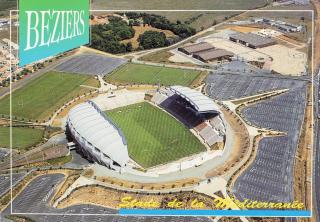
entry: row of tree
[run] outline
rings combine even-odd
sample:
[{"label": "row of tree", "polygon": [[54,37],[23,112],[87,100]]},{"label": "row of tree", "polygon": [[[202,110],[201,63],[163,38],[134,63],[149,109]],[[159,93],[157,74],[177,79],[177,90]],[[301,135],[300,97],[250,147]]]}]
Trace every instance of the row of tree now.
[{"label": "row of tree", "polygon": [[164,30],[169,30],[173,32],[176,35],[182,38],[186,38],[195,34],[197,30],[193,28],[188,25],[188,24],[178,21],[175,23],[172,22],[165,17],[160,15],[133,12],[129,12],[125,15],[130,19],[135,19],[142,18],[144,24],[147,24],[155,28],[161,29]]}]

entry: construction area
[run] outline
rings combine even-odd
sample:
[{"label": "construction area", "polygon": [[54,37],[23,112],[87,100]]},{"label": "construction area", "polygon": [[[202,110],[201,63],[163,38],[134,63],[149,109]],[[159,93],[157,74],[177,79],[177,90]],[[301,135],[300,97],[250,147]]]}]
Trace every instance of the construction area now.
[{"label": "construction area", "polygon": [[[210,35],[197,39],[195,43],[182,46],[170,51],[174,56],[169,57],[169,61],[189,64],[191,63],[199,65],[202,64],[209,64],[213,67],[219,67],[220,64],[227,64],[231,61],[239,61],[246,62],[262,70],[267,72],[293,76],[301,76],[306,75],[309,63],[307,61],[308,56],[306,52],[306,44],[296,41],[285,36],[279,31],[268,29],[249,28],[238,26],[231,26],[229,24],[227,29],[221,29]],[[291,64],[286,66],[282,64]]]}]

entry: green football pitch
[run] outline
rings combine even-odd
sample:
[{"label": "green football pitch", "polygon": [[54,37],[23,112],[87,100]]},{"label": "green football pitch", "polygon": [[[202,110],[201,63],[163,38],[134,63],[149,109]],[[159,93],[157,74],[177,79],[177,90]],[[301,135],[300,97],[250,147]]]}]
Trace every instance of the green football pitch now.
[{"label": "green football pitch", "polygon": [[[46,119],[65,103],[78,95],[80,95],[90,90],[91,89],[80,86],[83,85],[98,86],[98,81],[91,76],[87,75],[53,72],[48,72],[19,89],[13,92],[12,97],[12,108],[13,116],[19,118],[24,118],[27,120],[38,120],[40,121]],[[0,114],[9,115],[10,100],[9,96],[7,96],[0,101]]]},{"label": "green football pitch", "polygon": [[[21,149],[33,146],[41,142],[42,138],[43,138],[44,130],[40,129],[35,129],[23,127],[13,127],[12,130],[12,139],[13,145],[12,143],[13,148]],[[0,147],[3,148],[9,148],[10,144],[10,128],[8,127],[0,127]]]},{"label": "green football pitch", "polygon": [[171,68],[156,66],[137,64],[132,64],[132,63],[121,67],[110,75],[106,76],[106,81],[113,83],[120,84],[146,84],[150,85],[161,84],[166,86],[171,85],[179,85],[188,86],[200,75],[201,71],[189,70],[185,69]]},{"label": "green football pitch", "polygon": [[182,124],[168,114],[156,107],[146,102],[136,104],[108,111],[106,113],[123,132],[127,140],[129,156],[143,167],[147,168],[161,164],[167,163],[194,154],[202,152],[206,150],[205,146]]}]

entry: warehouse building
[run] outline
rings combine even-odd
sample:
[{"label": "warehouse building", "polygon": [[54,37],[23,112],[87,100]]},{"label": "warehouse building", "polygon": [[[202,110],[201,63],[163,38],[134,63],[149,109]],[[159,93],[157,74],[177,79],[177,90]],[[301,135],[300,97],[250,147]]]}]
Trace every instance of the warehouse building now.
[{"label": "warehouse building", "polygon": [[276,44],[276,41],[270,38],[263,37],[259,35],[251,33],[241,33],[237,34],[229,36],[230,41],[232,41],[238,43],[239,43],[253,49],[266,47],[269,46]]},{"label": "warehouse building", "polygon": [[201,61],[206,63],[211,62],[217,60],[221,61],[222,60],[230,60],[233,55],[234,57],[234,54],[233,53],[223,49],[210,49],[212,50],[208,50],[200,52],[193,54],[193,57]]},{"label": "warehouse building", "polygon": [[178,51],[182,52],[188,55],[193,55],[194,53],[198,53],[204,51],[212,49],[214,49],[214,47],[210,44],[206,42],[202,42],[200,43],[191,45],[183,47],[178,48]]}]

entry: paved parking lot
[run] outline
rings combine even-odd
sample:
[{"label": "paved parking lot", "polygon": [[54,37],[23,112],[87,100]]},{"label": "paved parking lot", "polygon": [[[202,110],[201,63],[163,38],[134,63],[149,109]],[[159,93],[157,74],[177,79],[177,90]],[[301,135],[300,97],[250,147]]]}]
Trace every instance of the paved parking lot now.
[{"label": "paved parking lot", "polygon": [[0,159],[1,159],[7,156],[8,154],[8,152],[4,150],[0,149]]},{"label": "paved parking lot", "polygon": [[51,175],[41,176],[37,178],[29,184],[13,202],[13,213],[36,213],[45,212],[46,208],[45,205],[51,197],[55,190],[57,185],[64,179],[64,175],[60,174],[55,174]]},{"label": "paved parking lot", "polygon": [[293,171],[295,155],[298,143],[300,127],[303,121],[306,96],[305,87],[291,89],[288,93],[270,99],[246,108],[243,111],[244,117],[253,124],[257,126],[265,127],[281,131],[286,132],[286,136],[267,138],[262,139],[260,142],[256,159],[253,163],[238,179],[234,187],[236,195],[241,199],[247,198],[255,200],[266,201],[293,201]]},{"label": "paved parking lot", "polygon": [[[4,195],[4,194],[10,190],[11,182],[10,183],[11,177],[10,179],[10,174],[5,174],[7,175],[0,175],[0,196]],[[14,185],[23,178],[26,174],[24,173],[19,173],[17,174],[13,174],[12,177],[12,184]]]},{"label": "paved parking lot", "polygon": [[279,137],[265,138],[260,141],[257,156],[253,163],[237,180],[234,187],[234,192],[237,197],[242,200],[246,198],[254,200],[265,201],[291,201],[293,197],[293,167],[295,155],[299,137],[300,128],[303,121],[306,98],[306,82],[287,78],[269,78],[271,77],[228,74],[215,74],[208,77],[207,81],[209,86],[208,91],[209,95],[214,99],[225,100],[240,98],[278,89],[290,89],[288,92],[245,108],[242,112],[247,121],[256,126],[272,129],[288,133],[287,135]]},{"label": "paved parking lot", "polygon": [[[191,221],[198,222],[209,222],[210,220],[204,217],[200,218],[182,217],[135,217],[105,216],[94,215],[88,216],[78,216],[74,215],[68,216],[63,214],[117,214],[117,210],[96,206],[86,204],[74,206],[63,209],[56,209],[48,206],[48,202],[52,196],[57,185],[62,181],[63,175],[61,174],[52,174],[39,177],[29,184],[26,188],[13,202],[13,212],[18,213],[35,213],[37,214],[21,214],[38,222],[57,222],[55,221],[64,222],[80,222],[84,221],[97,222],[101,221],[116,222],[125,222],[129,221],[142,222],[187,222]],[[2,218],[11,211],[8,207],[1,216]],[[48,215],[50,214],[60,214],[62,215]]]},{"label": "paved parking lot", "polygon": [[271,77],[257,76],[249,75],[227,74],[213,74],[208,76],[207,81],[207,93],[213,98],[219,100],[227,100],[250,96],[257,94],[279,89],[283,89],[294,88],[303,86],[304,82],[290,79],[284,79]]},{"label": "paved parking lot", "polygon": [[72,57],[64,62],[60,64],[55,68],[57,71],[75,73],[94,75],[99,75],[104,76],[120,66],[128,62],[126,61],[128,60],[112,57],[110,57],[103,55],[83,54],[85,55],[80,55]]}]

